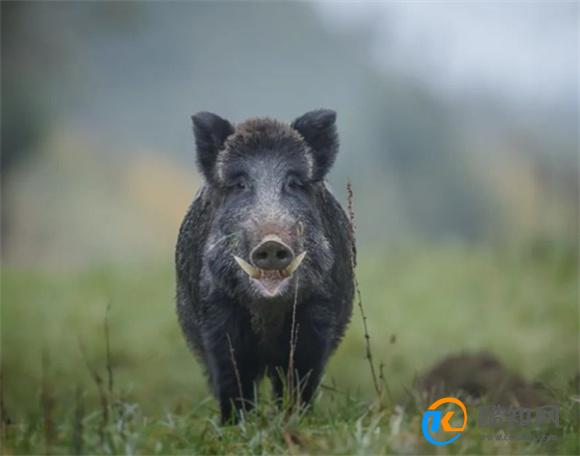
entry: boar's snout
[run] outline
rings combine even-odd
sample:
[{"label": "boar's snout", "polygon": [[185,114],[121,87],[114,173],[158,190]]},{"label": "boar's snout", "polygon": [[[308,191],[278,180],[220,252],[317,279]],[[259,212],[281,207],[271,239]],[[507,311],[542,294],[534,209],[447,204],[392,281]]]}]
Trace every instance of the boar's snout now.
[{"label": "boar's snout", "polygon": [[289,266],[294,258],[294,253],[290,247],[285,244],[276,236],[268,236],[263,239],[261,243],[252,250],[251,255],[251,260],[256,267],[266,271],[271,270],[282,270]]}]

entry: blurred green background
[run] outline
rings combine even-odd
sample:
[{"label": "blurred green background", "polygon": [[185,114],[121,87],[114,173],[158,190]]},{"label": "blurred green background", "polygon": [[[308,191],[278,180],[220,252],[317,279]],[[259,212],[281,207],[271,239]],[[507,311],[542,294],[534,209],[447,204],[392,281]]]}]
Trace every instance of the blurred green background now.
[{"label": "blurred green background", "polygon": [[[401,396],[418,374],[449,353],[487,349],[524,378],[562,385],[578,371],[578,5],[565,3],[385,4],[329,3],[2,2],[2,384],[5,407],[12,416],[22,416],[38,407],[42,351],[48,354],[49,373],[59,398],[66,402],[80,383],[95,398],[87,363],[102,371],[105,360],[104,318],[109,304],[110,340],[116,386],[132,390],[143,407],[158,411],[192,403],[209,394],[200,370],[182,340],[174,312],[173,249],[179,224],[201,180],[195,168],[190,114],[208,109],[236,123],[250,116],[272,116],[288,121],[309,110],[322,107],[336,109],[342,148],[329,182],[344,203],[348,178],[353,184],[359,252],[359,279],[376,360],[383,363],[390,388]],[[372,382],[366,366],[361,318],[356,308],[348,334],[330,364],[324,382],[372,396]]]}]

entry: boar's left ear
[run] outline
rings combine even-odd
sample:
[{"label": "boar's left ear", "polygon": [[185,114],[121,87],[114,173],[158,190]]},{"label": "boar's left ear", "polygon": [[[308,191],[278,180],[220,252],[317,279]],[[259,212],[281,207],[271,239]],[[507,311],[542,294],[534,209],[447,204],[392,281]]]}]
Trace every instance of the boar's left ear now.
[{"label": "boar's left ear", "polygon": [[300,133],[312,151],[316,164],[313,179],[318,180],[323,179],[334,163],[338,148],[338,137],[335,124],[336,118],[336,112],[331,110],[323,109],[311,111],[293,121],[291,126]]},{"label": "boar's left ear", "polygon": [[234,127],[226,120],[212,113],[206,112],[200,112],[192,116],[193,129],[197,151],[197,162],[200,170],[210,183],[213,179],[213,171],[218,152],[222,148],[227,137],[234,133]]}]

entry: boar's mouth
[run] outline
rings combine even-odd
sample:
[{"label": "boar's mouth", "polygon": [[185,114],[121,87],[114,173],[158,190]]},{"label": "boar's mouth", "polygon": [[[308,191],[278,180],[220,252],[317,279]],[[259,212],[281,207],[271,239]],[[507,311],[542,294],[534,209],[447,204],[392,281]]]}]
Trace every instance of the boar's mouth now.
[{"label": "boar's mouth", "polygon": [[277,270],[263,270],[252,265],[234,254],[233,256],[236,262],[243,271],[252,279],[257,282],[266,293],[268,296],[275,296],[280,289],[283,282],[292,276],[292,274],[296,271],[303,261],[307,252],[304,251],[293,259],[289,265],[283,269]]}]

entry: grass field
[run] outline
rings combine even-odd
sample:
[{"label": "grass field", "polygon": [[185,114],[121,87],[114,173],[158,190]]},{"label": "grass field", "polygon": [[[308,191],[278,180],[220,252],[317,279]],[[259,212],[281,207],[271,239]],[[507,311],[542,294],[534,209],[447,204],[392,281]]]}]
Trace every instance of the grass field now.
[{"label": "grass field", "polygon": [[[312,412],[281,413],[270,403],[267,385],[262,386],[258,407],[239,426],[219,427],[216,403],[210,397],[199,366],[186,348],[175,319],[173,270],[169,261],[129,265],[100,265],[70,274],[6,268],[2,270],[2,383],[3,397],[2,454],[121,453],[212,453],[318,453],[369,454],[399,452],[444,453],[540,453],[579,454],[579,392],[568,382],[578,371],[578,272],[576,251],[563,243],[543,242],[512,249],[455,245],[402,248],[360,255],[358,275],[376,364],[384,364],[384,379],[390,394],[377,397],[366,358],[361,316],[356,307],[346,338],[329,364],[318,399]],[[557,439],[550,442],[493,442],[482,439],[478,428],[471,425],[456,443],[438,449],[425,442],[420,430],[421,415],[428,405],[413,390],[413,379],[450,353],[488,349],[510,369],[530,381],[542,381],[553,390],[561,407],[560,427],[554,430]],[[108,323],[109,338],[105,338],[105,319]]]}]

